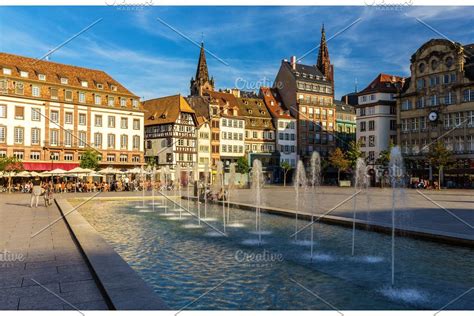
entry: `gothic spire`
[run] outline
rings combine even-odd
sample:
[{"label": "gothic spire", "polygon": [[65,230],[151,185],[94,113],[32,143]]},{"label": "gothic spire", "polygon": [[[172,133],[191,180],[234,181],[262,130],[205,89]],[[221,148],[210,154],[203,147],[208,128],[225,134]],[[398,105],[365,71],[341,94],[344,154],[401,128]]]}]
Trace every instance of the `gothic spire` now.
[{"label": "gothic spire", "polygon": [[199,82],[200,81],[204,83],[205,82],[209,81],[209,77],[208,70],[205,53],[204,47],[204,43],[202,41],[201,43],[200,54],[197,67],[195,79]]},{"label": "gothic spire", "polygon": [[200,53],[195,77],[191,79],[191,83],[190,90],[192,96],[202,95],[204,90],[214,90],[214,80],[209,78],[208,68],[207,65],[204,46],[204,42],[201,41]]},{"label": "gothic spire", "polygon": [[332,79],[331,77],[332,75],[330,60],[328,49],[326,41],[326,37],[325,33],[324,24],[322,25],[321,34],[321,38],[317,62],[317,67],[323,74],[325,76]]}]

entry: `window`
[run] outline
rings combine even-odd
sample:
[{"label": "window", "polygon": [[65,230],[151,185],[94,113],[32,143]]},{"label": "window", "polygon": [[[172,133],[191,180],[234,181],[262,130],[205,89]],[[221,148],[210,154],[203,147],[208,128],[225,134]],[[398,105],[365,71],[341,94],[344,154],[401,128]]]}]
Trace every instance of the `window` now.
[{"label": "window", "polygon": [[59,145],[58,144],[59,138],[58,136],[59,134],[58,130],[51,130],[50,133],[50,145],[55,146]]},{"label": "window", "polygon": [[402,103],[402,108],[400,109],[405,110],[411,110],[412,108],[412,104],[411,100],[404,100]]},{"label": "window", "polygon": [[40,121],[41,119],[41,114],[40,116],[41,110],[42,109],[36,108],[32,108],[31,111],[31,120],[34,121]]},{"label": "window", "polygon": [[101,105],[102,102],[101,97],[100,95],[96,94],[94,97],[94,101],[95,105]]},{"label": "window", "polygon": [[109,148],[114,148],[115,146],[115,135],[113,134],[108,134],[107,139],[107,144]]},{"label": "window", "polygon": [[36,85],[33,85],[32,88],[32,96],[35,97],[39,97],[40,95],[40,87]]},{"label": "window", "polygon": [[20,76],[24,78],[28,78],[28,72],[24,71],[20,71]]},{"label": "window", "polygon": [[15,107],[15,119],[23,120],[24,118],[24,107],[16,106]]},{"label": "window", "polygon": [[121,120],[121,128],[123,129],[127,129],[128,127],[128,118],[124,117],[126,118],[122,117]]},{"label": "window", "polygon": [[5,93],[7,92],[7,80],[5,79],[0,79],[0,92]]},{"label": "window", "polygon": [[38,74],[38,79],[42,81],[45,81],[46,79],[46,75],[42,74]]},{"label": "window", "polygon": [[65,123],[68,124],[73,124],[73,113],[71,112],[66,112],[65,115]]},{"label": "window", "polygon": [[5,143],[6,141],[6,126],[0,126],[0,143]]},{"label": "window", "polygon": [[110,85],[111,90],[113,91],[117,91],[117,86],[113,85]]},{"label": "window", "polygon": [[107,162],[114,162],[115,160],[115,154],[107,154],[106,158]]},{"label": "window", "polygon": [[366,131],[366,122],[362,121],[361,123],[360,121],[360,131]]},{"label": "window", "polygon": [[72,101],[73,97],[72,97],[73,95],[71,90],[65,90],[65,100],[68,101]]},{"label": "window", "polygon": [[14,151],[13,153],[13,157],[20,160],[23,160],[24,156],[24,152],[22,151]]},{"label": "window", "polygon": [[82,131],[80,131],[79,134],[79,146],[82,147],[86,146],[87,136],[86,132]]},{"label": "window", "polygon": [[38,128],[32,128],[31,131],[31,144],[34,145],[39,145],[40,143],[40,129]]},{"label": "window", "polygon": [[115,128],[115,117],[113,116],[108,116],[108,127],[111,128]]},{"label": "window", "polygon": [[128,136],[126,135],[121,135],[120,140],[120,144],[122,149],[127,149],[128,147]]},{"label": "window", "polygon": [[87,89],[88,85],[88,82],[84,80],[82,82],[81,80],[81,85],[82,87],[86,87]]},{"label": "window", "polygon": [[11,69],[9,68],[3,68],[3,74],[6,75],[11,75]]},{"label": "window", "polygon": [[68,78],[62,77],[60,80],[61,84],[68,84]]},{"label": "window", "polygon": [[64,158],[65,161],[73,161],[74,156],[73,153],[65,153],[63,158]]},{"label": "window", "polygon": [[83,92],[79,92],[79,102],[81,103],[85,103],[85,93]]},{"label": "window", "polygon": [[79,125],[86,125],[86,114],[84,113],[79,113]]},{"label": "window", "polygon": [[23,95],[24,93],[24,84],[20,82],[17,82],[15,85],[15,93],[18,94]]},{"label": "window", "polygon": [[98,148],[102,147],[102,134],[100,133],[95,133],[94,136],[94,143],[95,147],[99,147]]},{"label": "window", "polygon": [[94,124],[96,127],[102,127],[102,115],[95,115],[95,119]]},{"label": "window", "polygon": [[126,99],[124,98],[120,98],[120,106],[122,107],[126,107]]},{"label": "window", "polygon": [[50,88],[50,91],[51,99],[57,100],[58,98],[58,89],[56,88]]},{"label": "window", "polygon": [[138,119],[134,119],[133,122],[133,129],[135,130],[139,130],[140,128],[140,120]]},{"label": "window", "polygon": [[134,99],[132,102],[132,104],[133,108],[137,108],[138,106],[138,100]]},{"label": "window", "polygon": [[7,116],[7,109],[6,105],[0,105],[0,118],[6,118]]},{"label": "window", "polygon": [[57,111],[51,111],[50,116],[50,120],[55,123],[58,123],[59,119],[59,112]]},{"label": "window", "polygon": [[[132,155],[132,162],[136,162],[136,163],[140,162],[140,156],[138,156],[134,155],[133,157]],[[168,159],[168,154],[167,157]],[[171,158],[172,160],[172,155]]]},{"label": "window", "polygon": [[119,159],[120,162],[127,162],[128,160],[128,155],[126,154],[120,154]]},{"label": "window", "polygon": [[396,131],[396,120],[390,120],[390,130],[395,131]]},{"label": "window", "polygon": [[38,151],[31,151],[30,154],[30,160],[40,160],[40,152]]},{"label": "window", "polygon": [[64,133],[64,145],[67,146],[72,146],[72,131],[70,130],[65,130]]},{"label": "window", "polygon": [[108,97],[108,106],[114,106],[114,97]]},{"label": "window", "polygon": [[376,121],[372,120],[370,121],[369,122],[369,131],[374,131],[375,129],[375,122]]}]

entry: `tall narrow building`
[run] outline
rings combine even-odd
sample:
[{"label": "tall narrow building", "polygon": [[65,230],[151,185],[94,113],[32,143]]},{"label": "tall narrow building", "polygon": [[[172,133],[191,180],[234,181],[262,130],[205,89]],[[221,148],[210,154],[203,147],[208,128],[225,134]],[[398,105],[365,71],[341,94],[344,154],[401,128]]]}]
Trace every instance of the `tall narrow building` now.
[{"label": "tall narrow building", "polygon": [[190,85],[190,96],[201,96],[207,91],[214,91],[214,79],[209,77],[208,69],[205,54],[204,43],[201,43],[200,53],[195,78],[191,78]]},{"label": "tall narrow building", "polygon": [[297,150],[298,158],[308,163],[313,151],[318,151],[323,158],[327,158],[336,145],[334,136],[335,132],[336,116],[336,109],[333,101],[334,97],[333,64],[331,66],[325,35],[324,27],[323,26],[321,37],[320,49],[316,65],[306,65],[298,62],[296,57],[292,56],[290,60],[283,60],[275,80],[274,87],[281,98],[282,102],[289,110],[291,116],[297,119]]}]

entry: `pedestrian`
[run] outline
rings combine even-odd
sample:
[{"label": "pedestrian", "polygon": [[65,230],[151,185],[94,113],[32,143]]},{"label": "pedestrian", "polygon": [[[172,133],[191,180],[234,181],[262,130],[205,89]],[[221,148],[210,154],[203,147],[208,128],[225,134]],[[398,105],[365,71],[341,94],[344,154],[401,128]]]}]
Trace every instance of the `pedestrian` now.
[{"label": "pedestrian", "polygon": [[38,207],[39,199],[39,198],[42,192],[41,183],[40,179],[41,178],[37,177],[32,181],[33,187],[31,195],[30,206],[32,209],[34,202],[34,201],[36,198],[35,207]]}]

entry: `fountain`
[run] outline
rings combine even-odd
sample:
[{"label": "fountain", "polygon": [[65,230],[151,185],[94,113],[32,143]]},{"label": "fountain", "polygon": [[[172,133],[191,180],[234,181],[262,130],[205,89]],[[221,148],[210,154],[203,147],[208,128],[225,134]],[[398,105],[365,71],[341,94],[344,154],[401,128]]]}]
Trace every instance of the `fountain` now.
[{"label": "fountain", "polygon": [[146,209],[147,207],[145,204],[145,181],[146,177],[145,175],[143,165],[140,170],[140,177],[139,186],[141,182],[142,196],[142,205],[139,205],[135,206],[135,208],[140,209]]},{"label": "fountain", "polygon": [[215,183],[216,192],[218,192],[218,196],[222,190],[222,204],[223,224],[223,231],[225,234],[226,230],[226,223],[225,204],[225,200],[224,179],[224,168],[223,163],[222,161],[218,161],[217,165],[216,184]]},{"label": "fountain", "polygon": [[262,188],[264,184],[264,178],[262,170],[262,165],[260,160],[254,159],[252,167],[252,190],[255,195],[256,199],[256,231],[258,235],[258,242],[259,246],[262,242],[261,217],[261,194]]},{"label": "fountain", "polygon": [[230,199],[233,193],[235,188],[236,176],[236,165],[235,163],[231,163],[229,169],[228,187],[227,208],[227,227],[242,227],[246,226],[244,224],[239,222],[237,217],[234,219],[234,223],[230,221]]},{"label": "fountain", "polygon": [[302,160],[298,161],[297,168],[294,180],[294,186],[296,193],[296,201],[295,199],[296,204],[295,215],[295,241],[297,240],[298,230],[298,216],[300,197],[300,191],[301,187],[304,191],[305,190],[307,186],[307,182],[305,170],[304,166]]},{"label": "fountain", "polygon": [[193,175],[195,186],[197,190],[197,199],[198,215],[198,219],[199,227],[201,224],[201,204],[199,194],[199,187],[200,183],[199,172],[199,165],[197,162],[194,166]]},{"label": "fountain", "polygon": [[[368,187],[367,168],[364,158],[358,158],[356,162],[354,178],[354,190],[355,190],[354,194],[356,194],[361,190],[367,190]],[[355,221],[356,223],[357,200],[357,196],[353,196],[353,212],[352,247],[352,257],[355,253],[355,236],[356,228]]]},{"label": "fountain", "polygon": [[319,154],[316,150],[312,154],[310,162],[311,170],[311,184],[312,188],[313,206],[311,209],[311,239],[310,243],[311,247],[310,256],[311,260],[313,259],[314,237],[314,208],[318,204],[316,200],[317,196],[317,189],[320,185],[321,171],[321,159]]},{"label": "fountain", "polygon": [[404,165],[402,156],[401,151],[399,146],[396,146],[391,149],[390,157],[389,170],[390,179],[392,188],[392,232],[391,263],[391,283],[393,287],[395,280],[395,207],[398,194],[398,201],[403,201],[403,192],[401,188],[404,186]]},{"label": "fountain", "polygon": [[204,201],[205,205],[204,214],[204,218],[207,219],[207,191],[209,180],[209,165],[207,164],[205,164],[204,169]]}]

